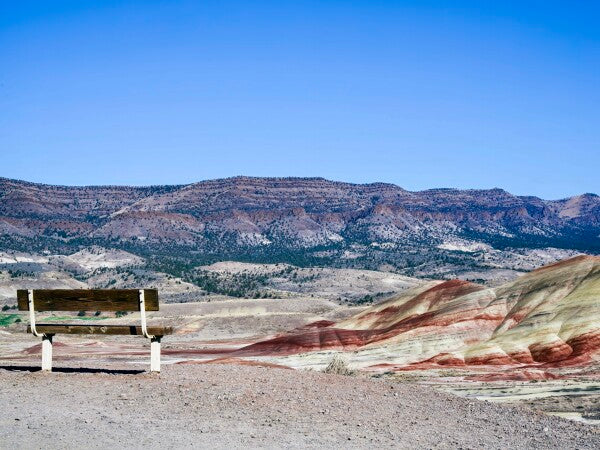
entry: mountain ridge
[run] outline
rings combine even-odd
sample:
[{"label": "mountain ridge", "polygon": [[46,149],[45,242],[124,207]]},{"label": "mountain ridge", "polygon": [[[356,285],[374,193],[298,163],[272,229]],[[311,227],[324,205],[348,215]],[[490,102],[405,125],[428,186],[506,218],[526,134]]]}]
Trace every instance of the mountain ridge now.
[{"label": "mountain ridge", "polygon": [[178,257],[183,251],[203,254],[202,263],[231,259],[264,262],[288,262],[302,265],[333,264],[374,269],[390,264],[398,270],[408,270],[407,275],[432,275],[434,261],[446,260],[452,268],[462,271],[486,263],[485,256],[494,250],[555,248],[591,253],[600,253],[600,198],[595,194],[585,194],[558,200],[544,200],[534,196],[517,196],[499,188],[481,190],[442,188],[412,192],[390,183],[356,184],[319,178],[285,177],[271,178],[239,176],[178,185],[136,186],[59,186],[0,178],[0,249],[73,252],[91,244],[141,253],[159,253],[168,257]]},{"label": "mountain ridge", "polygon": [[234,175],[234,176],[210,179],[203,180],[180,184],[151,184],[139,185],[117,184],[64,185],[31,181],[14,178],[0,176],[0,183],[14,183],[34,186],[73,189],[99,189],[106,188],[143,189],[164,187],[171,188],[180,188],[213,182],[220,182],[254,180],[277,181],[316,181],[357,187],[364,186],[376,186],[396,188],[409,193],[444,192],[444,191],[457,192],[503,192],[518,198],[529,199],[536,199],[548,202],[557,202],[579,197],[600,197],[600,195],[592,192],[586,192],[556,199],[547,199],[533,195],[518,195],[498,186],[487,188],[470,188],[438,187],[412,191],[394,183],[386,182],[369,182],[363,183],[329,179],[324,177],[317,176],[313,177],[291,176],[274,177],[270,176],[266,177],[260,176]]}]

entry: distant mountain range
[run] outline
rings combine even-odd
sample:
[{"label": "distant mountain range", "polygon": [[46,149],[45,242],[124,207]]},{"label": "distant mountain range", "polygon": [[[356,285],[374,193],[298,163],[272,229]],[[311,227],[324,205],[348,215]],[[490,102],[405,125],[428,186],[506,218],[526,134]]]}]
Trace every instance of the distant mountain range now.
[{"label": "distant mountain range", "polygon": [[220,260],[234,260],[264,262],[287,262],[299,265],[332,265],[344,267],[383,268],[400,271],[408,275],[449,277],[472,272],[478,276],[489,270],[525,269],[579,252],[600,253],[600,197],[595,194],[585,194],[560,200],[544,200],[531,196],[515,196],[501,189],[479,190],[435,189],[412,193],[390,183],[356,184],[330,181],[320,178],[266,178],[236,177],[175,186],[129,187],[114,186],[80,187],[54,186],[0,178],[0,250],[71,253],[91,245],[124,250],[152,259],[158,265],[204,264]]}]

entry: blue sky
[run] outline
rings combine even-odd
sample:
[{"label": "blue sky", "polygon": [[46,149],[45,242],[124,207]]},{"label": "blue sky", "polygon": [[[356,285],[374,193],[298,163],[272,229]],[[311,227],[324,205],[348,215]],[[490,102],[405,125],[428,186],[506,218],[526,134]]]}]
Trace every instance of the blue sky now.
[{"label": "blue sky", "polygon": [[386,2],[382,1],[258,2],[127,2],[58,1],[0,3],[0,176],[57,184],[177,184],[237,175],[268,176],[318,176],[352,182],[391,182],[411,190],[439,187],[478,188],[501,187],[514,193],[560,198],[585,192],[600,192],[600,7],[591,2]]}]

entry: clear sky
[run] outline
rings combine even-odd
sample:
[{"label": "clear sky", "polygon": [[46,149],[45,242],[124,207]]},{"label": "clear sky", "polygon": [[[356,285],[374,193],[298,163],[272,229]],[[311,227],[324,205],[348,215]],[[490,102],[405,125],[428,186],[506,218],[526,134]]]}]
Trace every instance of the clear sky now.
[{"label": "clear sky", "polygon": [[517,194],[530,194],[552,199],[588,192],[600,193],[600,5],[595,1],[451,1],[445,2],[239,1],[57,1],[2,1],[0,5],[0,176],[57,184],[177,184],[238,175],[265,176],[318,176],[350,182],[391,182],[411,190],[439,187],[478,188],[501,187]]}]

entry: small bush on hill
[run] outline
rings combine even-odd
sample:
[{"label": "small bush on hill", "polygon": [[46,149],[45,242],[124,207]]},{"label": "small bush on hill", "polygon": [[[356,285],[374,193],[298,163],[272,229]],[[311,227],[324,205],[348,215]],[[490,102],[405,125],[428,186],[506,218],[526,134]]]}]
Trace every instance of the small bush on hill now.
[{"label": "small bush on hill", "polygon": [[322,372],[330,374],[346,375],[346,376],[355,374],[355,371],[351,370],[348,366],[347,361],[339,354],[334,356],[327,366]]}]

